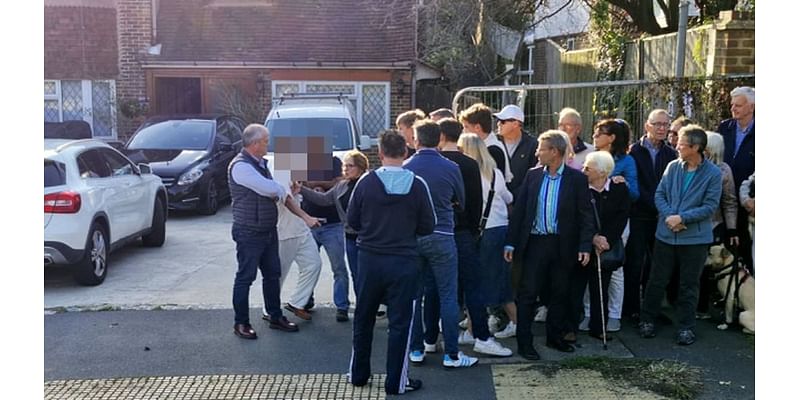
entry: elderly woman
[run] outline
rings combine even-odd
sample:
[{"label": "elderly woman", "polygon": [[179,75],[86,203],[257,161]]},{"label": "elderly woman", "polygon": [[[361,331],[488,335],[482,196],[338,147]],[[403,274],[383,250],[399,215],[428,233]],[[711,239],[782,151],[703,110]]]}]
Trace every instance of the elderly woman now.
[{"label": "elderly woman", "polygon": [[[732,170],[723,160],[725,148],[723,137],[717,132],[706,131],[707,145],[704,154],[705,158],[720,168],[722,176],[722,194],[719,207],[712,218],[712,226],[715,243],[724,243],[733,247],[737,247],[739,242],[736,227],[738,207]],[[702,272],[697,314],[697,318],[702,319],[711,318],[708,314],[709,297],[713,287],[711,271],[706,267]]]},{"label": "elderly woman", "polygon": [[[347,220],[346,216],[348,204],[354,187],[361,176],[367,172],[369,168],[368,158],[358,150],[352,150],[345,154],[342,166],[344,179],[338,182],[326,192],[317,192],[307,187],[293,186],[293,192],[299,190],[303,197],[304,201],[308,201],[319,206],[326,206],[335,205],[339,218],[343,221]],[[353,283],[356,279],[358,254],[356,245],[357,233],[345,223],[344,229],[346,254]],[[337,309],[337,321],[343,322],[349,319],[346,309],[342,310]],[[345,290],[348,290],[349,283],[347,283],[345,275]],[[333,283],[336,285],[336,278]]]},{"label": "elderly woman", "polygon": [[[609,176],[614,171],[615,163],[611,155],[604,151],[595,151],[587,155],[583,168],[583,173],[587,176],[593,205],[600,223],[599,232],[592,238],[595,251],[592,262],[586,266],[585,277],[589,283],[590,302],[589,335],[602,340],[601,309],[608,310],[609,296],[603,295],[603,305],[600,304],[600,290],[607,294],[613,270],[601,270],[601,279],[598,279],[596,269],[599,255],[615,246],[623,246],[621,237],[627,223],[632,203],[627,186],[623,183],[614,183]],[[609,312],[603,312],[604,318],[609,319]],[[607,335],[606,340],[611,340]]]}]

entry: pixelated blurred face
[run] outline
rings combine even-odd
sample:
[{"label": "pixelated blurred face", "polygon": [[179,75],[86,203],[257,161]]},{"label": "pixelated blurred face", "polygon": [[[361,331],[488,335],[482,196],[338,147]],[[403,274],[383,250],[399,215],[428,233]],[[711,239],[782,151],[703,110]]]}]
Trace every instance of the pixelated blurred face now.
[{"label": "pixelated blurred face", "polygon": [[275,168],[278,175],[289,175],[289,181],[322,181],[332,179],[335,175],[332,170],[332,143],[327,137],[313,136],[295,136],[291,137],[274,137],[275,145]]}]

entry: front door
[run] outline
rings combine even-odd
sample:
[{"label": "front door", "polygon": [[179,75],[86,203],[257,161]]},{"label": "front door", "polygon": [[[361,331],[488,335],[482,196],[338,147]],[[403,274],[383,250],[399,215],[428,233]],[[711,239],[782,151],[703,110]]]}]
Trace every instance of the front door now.
[{"label": "front door", "polygon": [[202,104],[201,97],[201,78],[155,78],[156,105],[156,114],[161,115],[188,114],[197,114],[201,113]]}]

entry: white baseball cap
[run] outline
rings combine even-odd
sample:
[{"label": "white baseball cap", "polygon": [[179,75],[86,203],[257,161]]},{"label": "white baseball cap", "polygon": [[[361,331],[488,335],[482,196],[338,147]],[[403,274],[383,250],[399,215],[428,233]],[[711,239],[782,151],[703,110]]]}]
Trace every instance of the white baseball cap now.
[{"label": "white baseball cap", "polygon": [[502,120],[506,120],[513,119],[524,123],[524,114],[522,110],[516,105],[507,105],[498,113],[493,114],[497,119]]}]

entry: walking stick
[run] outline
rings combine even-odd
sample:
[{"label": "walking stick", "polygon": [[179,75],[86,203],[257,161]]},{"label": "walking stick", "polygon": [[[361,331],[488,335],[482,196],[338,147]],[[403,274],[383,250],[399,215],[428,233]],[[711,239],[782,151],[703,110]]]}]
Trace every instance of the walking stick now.
[{"label": "walking stick", "polygon": [[602,282],[601,267],[600,254],[596,249],[595,251],[597,263],[598,283],[598,288],[600,296],[600,300],[601,322],[603,339],[603,349],[607,351],[606,331],[605,312],[605,308],[603,298],[603,287]]}]

